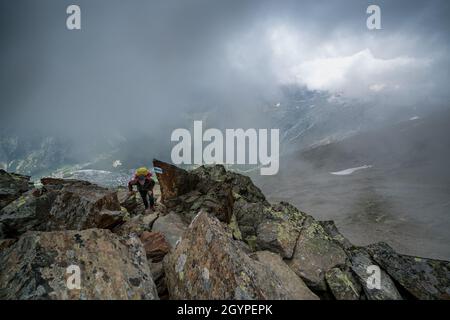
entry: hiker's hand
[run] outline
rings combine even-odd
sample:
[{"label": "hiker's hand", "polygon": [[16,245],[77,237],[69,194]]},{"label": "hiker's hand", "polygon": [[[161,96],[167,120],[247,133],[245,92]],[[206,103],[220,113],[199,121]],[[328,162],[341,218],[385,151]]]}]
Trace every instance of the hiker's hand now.
[{"label": "hiker's hand", "polygon": [[137,192],[133,191],[129,191],[128,194],[128,196],[132,196]]}]

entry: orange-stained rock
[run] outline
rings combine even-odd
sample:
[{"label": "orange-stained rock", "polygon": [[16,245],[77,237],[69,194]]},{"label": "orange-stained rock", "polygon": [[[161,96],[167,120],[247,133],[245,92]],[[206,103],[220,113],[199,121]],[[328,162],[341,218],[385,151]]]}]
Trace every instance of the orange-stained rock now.
[{"label": "orange-stained rock", "polygon": [[170,250],[170,244],[166,240],[164,236],[161,232],[152,232],[144,231],[140,237],[141,242],[143,243],[146,254],[148,259],[151,259],[152,262],[161,262],[164,257]]},{"label": "orange-stained rock", "polygon": [[198,178],[187,171],[165,162],[154,159],[153,162],[154,167],[159,167],[162,171],[162,173],[156,173],[157,178],[160,185],[161,191],[161,200],[164,205],[170,200],[186,193],[194,189],[198,181]]}]

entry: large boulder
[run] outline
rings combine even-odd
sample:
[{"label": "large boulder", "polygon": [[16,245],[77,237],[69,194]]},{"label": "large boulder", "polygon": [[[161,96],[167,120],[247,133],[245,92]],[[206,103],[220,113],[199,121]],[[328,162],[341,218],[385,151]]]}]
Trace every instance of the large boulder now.
[{"label": "large boulder", "polygon": [[326,272],[335,267],[347,264],[348,260],[347,255],[341,247],[331,239],[319,223],[310,217],[307,217],[301,230],[296,246],[292,260],[289,261],[289,266],[295,271],[297,275],[301,277],[309,287],[317,291],[326,291],[327,287],[325,279]]},{"label": "large boulder", "polygon": [[290,224],[294,229],[301,227],[307,215],[288,203],[284,202],[281,202],[269,205],[264,202],[249,202],[243,197],[237,195],[233,208],[233,213],[236,217],[236,219],[242,233],[243,238],[256,237],[258,236],[258,229],[264,222],[278,222],[284,224]]},{"label": "large boulder", "polygon": [[[151,275],[142,244],[137,237],[120,238],[108,230],[100,229],[90,229],[82,231],[34,232],[27,232],[14,244],[0,252],[0,264],[2,268],[0,275],[0,299],[158,299],[156,288]],[[69,286],[77,283],[72,281],[72,267],[79,268],[80,280],[80,288]]]},{"label": "large boulder", "polygon": [[258,251],[251,256],[268,267],[281,281],[283,286],[291,295],[292,299],[299,300],[317,300],[319,299],[294,272],[290,269],[282,259],[280,255],[273,253],[269,251]]},{"label": "large boulder", "polygon": [[162,216],[157,219],[153,224],[152,231],[155,232],[159,232],[164,235],[165,239],[171,246],[171,247],[175,247],[176,243],[181,239],[186,230],[188,225],[184,222],[180,216],[174,213],[169,213],[168,215]]},{"label": "large boulder", "polygon": [[201,177],[195,174],[166,163],[154,159],[154,167],[158,167],[162,170],[157,172],[157,176],[161,189],[161,197],[164,205],[171,211],[177,212],[188,224],[200,209],[211,213],[224,222],[229,223],[232,217],[234,200],[231,186],[218,181],[213,180],[207,177]]},{"label": "large boulder", "polygon": [[199,179],[216,181],[230,186],[234,194],[244,198],[250,202],[262,202],[267,205],[268,205],[264,195],[259,188],[254,185],[250,177],[230,171],[226,170],[223,165],[205,165],[199,167],[192,171],[193,174],[199,177]]},{"label": "large boulder", "polygon": [[154,167],[161,169],[156,171],[156,175],[160,186],[161,192],[161,199],[162,203],[167,205],[171,201],[169,200],[175,199],[179,196],[189,192],[195,188],[198,181],[198,177],[192,174],[187,171],[165,162],[154,159],[153,162]]},{"label": "large boulder", "polygon": [[38,196],[34,192],[29,191],[18,198],[2,209],[0,211],[0,238],[15,238],[29,230],[46,231],[47,226],[50,222],[50,213],[52,204],[56,198],[56,192],[47,192]]},{"label": "large boulder", "polygon": [[170,297],[174,299],[295,299],[294,295],[283,286],[283,281],[268,267],[260,262],[250,258],[238,244],[239,240],[233,240],[231,232],[227,227],[214,217],[205,212],[201,212],[196,216],[183,237],[174,250],[165,257],[164,266]]},{"label": "large boulder", "polygon": [[36,192],[29,191],[0,210],[0,223],[5,231],[3,237],[17,237],[29,230],[40,231],[75,230],[81,230],[91,228],[112,228],[122,222],[126,213],[121,208],[116,192],[84,181],[49,178],[42,180],[44,187]]},{"label": "large boulder", "polygon": [[373,259],[399,284],[411,295],[418,299],[427,300],[431,299],[450,300],[450,262],[403,255],[396,253],[387,243],[379,243],[368,246],[368,249],[371,254]]},{"label": "large boulder", "polygon": [[270,217],[270,210],[268,206],[263,203],[259,202],[249,202],[243,198],[239,197],[235,200],[233,207],[233,212],[240,229],[242,236],[242,238],[246,239],[252,237],[256,238],[258,226],[265,221]]},{"label": "large boulder", "polygon": [[256,243],[259,250],[269,250],[278,253],[284,258],[292,258],[295,246],[300,233],[299,228],[288,221],[279,221],[269,220],[260,224],[257,229],[257,236]]},{"label": "large boulder", "polygon": [[[366,249],[354,247],[354,248],[347,250],[349,256],[351,261],[351,269],[356,275],[365,293],[366,297],[370,300],[399,300],[403,299],[394,283],[387,273],[377,265],[375,261],[374,262]],[[370,278],[373,274],[373,271],[368,267],[374,267],[372,266],[378,267],[380,271],[380,288],[377,288],[372,285],[368,285],[373,283]]]},{"label": "large boulder", "polygon": [[30,177],[13,173],[9,173],[2,169],[0,169],[0,209],[4,207],[13,201],[20,197],[20,195],[29,190],[32,186],[30,182]]}]

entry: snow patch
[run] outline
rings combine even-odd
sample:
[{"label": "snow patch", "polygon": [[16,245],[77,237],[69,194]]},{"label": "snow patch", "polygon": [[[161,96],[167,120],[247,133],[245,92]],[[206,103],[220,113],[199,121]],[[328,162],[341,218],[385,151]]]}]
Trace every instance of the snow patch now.
[{"label": "snow patch", "polygon": [[330,172],[330,174],[337,175],[349,175],[359,170],[371,168],[373,166],[371,165],[365,165],[363,166],[351,168],[336,172]]},{"label": "snow patch", "polygon": [[103,170],[87,169],[83,169],[81,170],[77,170],[72,173],[75,174],[81,174],[94,175],[99,174],[103,175],[112,174],[110,173],[112,172]]},{"label": "snow patch", "polygon": [[115,169],[116,168],[122,165],[121,161],[119,160],[115,160],[112,165]]}]

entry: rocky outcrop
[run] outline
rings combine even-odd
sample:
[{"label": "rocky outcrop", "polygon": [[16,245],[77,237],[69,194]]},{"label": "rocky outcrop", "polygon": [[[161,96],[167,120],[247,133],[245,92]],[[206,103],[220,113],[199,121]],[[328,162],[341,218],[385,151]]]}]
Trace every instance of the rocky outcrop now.
[{"label": "rocky outcrop", "polygon": [[[219,218],[228,237],[223,237],[222,249],[227,252],[229,246],[234,245],[242,261],[248,261],[243,257],[257,256],[256,250],[268,250],[277,257],[272,260],[272,265],[276,265],[273,261],[289,268],[301,282],[321,298],[332,298],[342,300],[373,299],[398,299],[409,298],[403,294],[407,290],[398,287],[398,281],[381,267],[381,288],[373,288],[370,284],[370,268],[379,264],[370,254],[367,249],[354,247],[347,239],[340,234],[334,222],[330,221],[319,222],[291,205],[283,202],[275,204],[268,203],[263,194],[251,182],[248,178],[235,173],[227,172],[223,166],[202,166],[192,171],[176,169],[158,162],[154,165],[165,168],[158,177],[162,182],[166,179],[172,182],[161,184],[172,186],[166,204],[172,215],[177,215],[186,223],[196,224],[196,213],[203,210]],[[193,297],[197,295],[204,298],[210,298],[218,294],[214,290],[212,293],[200,288],[193,289],[191,282],[185,283],[175,276],[172,269],[168,287],[170,295],[175,290],[174,297]],[[219,182],[222,189],[231,189],[233,198],[232,213],[229,221],[215,211],[222,207],[221,196],[215,186]],[[190,252],[182,253],[179,247],[193,237],[191,227],[184,232],[178,232],[171,242],[179,245],[165,259],[171,262],[174,254],[181,258],[180,264],[185,263],[183,253],[188,259]],[[221,292],[228,292],[233,288],[220,286],[220,281],[212,279],[210,271],[210,280],[218,284]],[[210,263],[191,258],[189,266]],[[202,278],[199,270],[189,275],[189,279]],[[205,194],[214,206],[204,206],[203,202]],[[197,234],[198,241],[211,234],[204,229],[204,235]],[[445,291],[445,283],[439,282],[440,289]],[[164,177],[165,169],[170,171],[169,177]],[[208,246],[200,242],[200,246]],[[282,281],[278,275],[277,281]],[[271,272],[276,273],[274,268]],[[225,272],[234,273],[229,270]]]},{"label": "rocky outcrop", "polygon": [[269,251],[258,251],[251,256],[259,261],[269,268],[280,280],[284,289],[289,292],[291,299],[300,300],[317,300],[319,299],[293,271],[286,264],[278,254],[273,253]]},{"label": "rocky outcrop", "polygon": [[380,266],[404,289],[415,298],[424,300],[435,299],[441,299],[450,300],[450,263],[445,261],[402,255],[395,252],[390,246],[385,243],[379,243],[368,246],[368,249],[376,263]]},{"label": "rocky outcrop", "polygon": [[[2,270],[0,277],[0,299],[157,299],[158,295],[145,256],[145,252],[139,239],[135,237],[129,237],[123,240],[113,234],[108,230],[91,229],[82,231],[36,232],[29,232],[25,234],[14,244],[5,250],[0,251],[0,263]],[[75,274],[79,270],[80,282],[72,281],[71,276]]]},{"label": "rocky outcrop", "polygon": [[160,168],[162,172],[161,174],[158,170],[156,174],[161,190],[161,201],[166,204],[170,203],[170,201],[195,189],[196,185],[198,182],[198,178],[187,171],[170,164],[154,159],[153,162],[154,167]]},{"label": "rocky outcrop", "polygon": [[300,234],[300,229],[288,221],[267,221],[260,224],[257,229],[257,236],[256,243],[259,250],[269,250],[278,253],[284,258],[292,258],[297,240]]},{"label": "rocky outcrop", "polygon": [[262,202],[268,204],[266,200],[264,195],[259,188],[255,186],[249,177],[234,172],[228,171],[221,165],[217,165],[213,166],[201,166],[191,172],[195,175],[201,180],[211,180],[226,184],[231,187],[233,193],[240,196],[245,198],[248,202]]},{"label": "rocky outcrop", "polygon": [[30,181],[30,177],[13,173],[9,173],[2,169],[0,169],[0,209],[6,206],[13,201],[20,197],[20,195],[24,193],[32,188]]},{"label": "rocky outcrop", "polygon": [[335,267],[347,264],[347,256],[344,250],[336,243],[331,239],[319,223],[312,218],[308,216],[301,229],[292,260],[288,264],[305,282],[308,286],[316,291],[326,291],[327,287],[325,279],[325,273]]},{"label": "rocky outcrop", "polygon": [[246,200],[238,195],[234,197],[236,197],[233,208],[233,212],[236,218],[237,223],[239,226],[243,239],[247,239],[252,238],[256,239],[257,235],[257,230],[260,224],[262,224],[270,215],[270,207],[263,203],[254,203],[246,201]]},{"label": "rocky outcrop", "polygon": [[267,223],[271,224],[276,223],[286,226],[288,224],[294,229],[301,227],[307,215],[288,203],[284,202],[269,204],[264,201],[262,202],[248,202],[245,198],[238,195],[233,208],[233,213],[236,217],[237,222],[242,233],[243,238],[246,239],[250,237],[258,237],[258,228],[260,228],[262,224]]},{"label": "rocky outcrop", "polygon": [[162,173],[156,173],[161,187],[161,195],[162,203],[166,206],[168,211],[173,211],[182,216],[185,222],[189,223],[200,209],[212,213],[220,220],[227,223],[231,221],[234,200],[231,186],[215,180],[210,179],[209,177],[203,176],[194,172],[190,172],[162,162],[154,159],[154,166],[162,168]]},{"label": "rocky outcrop", "polygon": [[91,228],[111,228],[122,223],[125,213],[121,208],[116,192],[84,181],[47,178],[42,180],[43,188],[39,190],[27,192],[0,210],[0,223],[3,227],[3,238],[7,237],[12,238],[17,237],[29,230],[42,231],[73,230],[81,230]]},{"label": "rocky outcrop", "polygon": [[[155,160],[161,193],[155,212],[144,212],[141,199],[122,188],[116,190],[106,189],[85,181],[48,178],[42,179],[42,188],[32,190],[12,188],[10,193],[13,198],[0,212],[0,298],[17,299],[155,299],[234,299],[327,299],[348,300],[449,299],[449,262],[400,255],[382,243],[364,247],[356,247],[340,233],[333,221],[318,221],[286,202],[270,203],[248,177],[228,171],[222,166],[205,166],[189,171]],[[78,265],[82,273],[82,285],[80,289],[69,289],[66,282],[71,276],[64,272],[69,265]]]},{"label": "rocky outcrop", "polygon": [[201,212],[196,216],[181,240],[170,255],[166,256],[164,261],[167,284],[171,298],[178,299],[295,299],[294,295],[283,285],[283,281],[269,268],[260,262],[252,259],[235,243],[229,230],[214,217],[205,212]]},{"label": "rocky outcrop", "polygon": [[370,268],[372,266],[379,267],[372,259],[366,249],[362,248],[352,248],[348,252],[351,262],[351,268],[358,278],[367,298],[371,300],[399,300],[403,299],[395,284],[386,272],[380,268],[379,288],[375,287],[371,277],[373,273]]}]

